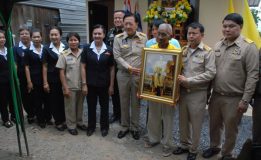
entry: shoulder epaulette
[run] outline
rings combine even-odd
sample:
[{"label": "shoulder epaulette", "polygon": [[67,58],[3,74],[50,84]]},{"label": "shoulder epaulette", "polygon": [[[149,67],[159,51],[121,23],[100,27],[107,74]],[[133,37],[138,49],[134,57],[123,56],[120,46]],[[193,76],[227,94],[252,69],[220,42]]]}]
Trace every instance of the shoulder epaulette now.
[{"label": "shoulder epaulette", "polygon": [[187,55],[188,51],[188,46],[184,46],[183,48],[182,46],[181,52],[182,50],[182,55],[185,56]]},{"label": "shoulder epaulette", "polygon": [[62,55],[67,56],[69,54],[68,50],[65,50],[61,52]]},{"label": "shoulder epaulette", "polygon": [[253,41],[247,38],[244,38],[244,40],[248,43],[253,43]]},{"label": "shoulder epaulette", "polygon": [[205,44],[204,43],[204,48],[207,52],[208,51],[212,50],[210,47]]},{"label": "shoulder epaulette", "polygon": [[125,34],[123,33],[119,33],[121,34],[117,34],[116,37],[118,38],[123,36]]},{"label": "shoulder epaulette", "polygon": [[146,37],[146,34],[141,32],[138,32],[141,36]]},{"label": "shoulder epaulette", "polygon": [[185,46],[181,48],[182,51],[186,50],[188,47],[189,46]]}]

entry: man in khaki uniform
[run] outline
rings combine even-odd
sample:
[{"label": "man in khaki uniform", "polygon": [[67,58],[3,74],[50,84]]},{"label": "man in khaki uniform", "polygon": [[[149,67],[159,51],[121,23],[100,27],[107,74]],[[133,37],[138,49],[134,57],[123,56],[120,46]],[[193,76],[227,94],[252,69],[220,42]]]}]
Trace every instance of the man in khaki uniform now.
[{"label": "man in khaki uniform", "polygon": [[240,35],[241,30],[243,26],[243,20],[242,16],[236,13],[231,13],[226,16],[223,21],[223,28],[222,30],[224,38],[216,44],[214,50],[216,58],[216,64],[217,72],[214,80],[213,81],[213,93],[211,98],[209,107],[210,127],[210,148],[203,152],[203,158],[208,158],[220,152],[221,144],[221,135],[224,126],[225,132],[225,140],[222,149],[222,155],[221,159],[232,159],[232,152],[234,148],[236,139],[238,132],[238,125],[242,117],[243,113],[247,111],[248,104],[254,92],[256,84],[258,80],[259,62],[258,51],[254,43],[250,40]]},{"label": "man in khaki uniform", "polygon": [[[137,98],[138,85],[141,63],[141,56],[143,48],[147,40],[147,38],[145,34],[136,31],[138,24],[138,19],[132,14],[126,14],[123,19],[124,23],[124,32],[116,36],[114,40],[113,53],[114,51],[114,57],[117,63],[118,70],[117,77],[120,95],[121,111],[121,124],[122,128],[118,135],[118,138],[123,138],[130,130],[134,139],[139,139],[140,135],[139,134],[139,115],[140,113],[139,102]],[[131,107],[131,113],[129,112]]]},{"label": "man in khaki uniform", "polygon": [[63,87],[64,96],[65,108],[66,122],[68,129],[69,132],[74,135],[78,134],[76,127],[80,127],[83,126],[82,114],[83,110],[83,96],[81,90],[81,81],[80,66],[81,54],[82,50],[80,49],[79,48],[77,53],[72,53],[72,52],[70,48],[64,51],[60,56],[56,65],[57,68],[60,68],[60,76]]},{"label": "man in khaki uniform", "polygon": [[207,93],[210,82],[214,77],[216,73],[215,56],[211,49],[206,45],[202,41],[204,34],[204,27],[199,23],[191,23],[188,27],[187,40],[188,38],[188,45],[184,47],[182,51],[183,59],[183,66],[182,75],[178,75],[178,79],[181,85],[180,97],[179,116],[180,140],[181,146],[174,150],[173,153],[177,155],[188,152],[187,160],[195,160],[197,155],[197,149],[199,144],[202,125],[204,117],[207,99]]}]

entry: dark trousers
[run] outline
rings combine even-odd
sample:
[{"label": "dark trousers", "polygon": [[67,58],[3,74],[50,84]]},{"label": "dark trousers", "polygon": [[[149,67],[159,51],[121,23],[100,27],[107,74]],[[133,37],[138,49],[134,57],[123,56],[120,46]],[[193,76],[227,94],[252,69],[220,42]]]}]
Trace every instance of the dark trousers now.
[{"label": "dark trousers", "polygon": [[109,115],[108,117],[109,111],[109,102],[108,87],[100,87],[88,86],[88,93],[87,97],[88,109],[88,129],[95,129],[96,127],[96,111],[97,101],[99,97],[99,102],[101,109],[100,107],[101,112],[100,117],[100,122],[101,130],[108,130],[109,128]]},{"label": "dark trousers", "polygon": [[27,84],[25,83],[20,82],[20,89],[21,95],[23,106],[24,109],[27,114],[28,119],[29,118],[33,118],[35,115],[35,110],[33,106],[32,107],[32,102],[30,100],[30,94],[28,92],[27,88]]},{"label": "dark trousers", "polygon": [[44,92],[43,87],[42,85],[34,84],[33,87],[33,89],[30,94],[30,100],[32,104],[32,110],[35,110],[35,112],[37,119],[38,123],[44,123],[51,120],[50,108],[49,105],[46,94]]},{"label": "dark trousers", "polygon": [[48,93],[48,97],[49,105],[51,110],[51,114],[52,114],[55,121],[55,124],[58,125],[63,124],[65,121],[65,115],[64,100],[62,88],[62,86],[60,82],[56,82],[58,83],[49,83],[50,91],[49,95]]},{"label": "dark trousers", "polygon": [[121,111],[120,100],[119,93],[118,84],[116,76],[115,75],[114,88],[114,94],[110,97],[112,97],[113,111],[113,115],[118,118],[121,119]]},{"label": "dark trousers", "polygon": [[257,144],[261,146],[261,96],[257,96],[254,98],[253,111],[252,115],[253,123],[253,132],[252,130],[253,138],[253,143],[256,144]]},{"label": "dark trousers", "polygon": [[13,107],[13,106],[10,86],[7,84],[0,84],[0,112],[2,120],[4,123],[8,121],[9,119],[8,104],[12,109]]}]

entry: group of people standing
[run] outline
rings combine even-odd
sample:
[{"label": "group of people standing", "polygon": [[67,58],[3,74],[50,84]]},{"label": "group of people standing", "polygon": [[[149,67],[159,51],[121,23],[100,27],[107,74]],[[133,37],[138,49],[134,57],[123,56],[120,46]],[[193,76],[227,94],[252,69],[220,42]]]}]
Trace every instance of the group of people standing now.
[{"label": "group of people standing", "polygon": [[[156,37],[148,41],[145,34],[136,31],[137,27],[137,19],[133,16],[125,15],[123,22],[124,32],[115,36],[113,47],[113,53],[118,67],[117,77],[119,88],[121,107],[121,124],[122,128],[118,134],[118,138],[123,138],[130,132],[135,140],[140,138],[138,127],[139,121],[139,99],[137,94],[140,71],[142,47],[144,47],[181,50],[183,66],[182,71],[178,78],[180,85],[179,113],[180,145],[172,151],[173,136],[172,138],[173,119],[175,110],[172,106],[149,101],[148,106],[147,138],[145,138],[145,147],[150,148],[161,143],[163,146],[163,156],[168,156],[172,154],[179,155],[188,152],[187,160],[195,160],[198,154],[198,148],[200,141],[201,130],[206,108],[208,106],[210,121],[209,131],[210,133],[210,147],[204,151],[202,157],[209,158],[221,152],[220,160],[234,159],[232,152],[234,148],[238,131],[238,126],[243,115],[247,110],[256,89],[256,84],[260,77],[259,70],[259,52],[254,42],[246,38],[241,35],[241,30],[243,26],[243,19],[241,15],[233,13],[227,15],[222,22],[222,31],[224,38],[212,49],[202,42],[204,35],[204,27],[202,24],[195,22],[188,25],[187,38],[188,44],[181,49],[178,43],[172,37],[172,26],[158,21],[153,24],[152,29]],[[257,117],[253,119],[254,123],[253,137],[255,146],[260,146],[261,143],[257,140],[259,131],[257,113],[252,113]],[[225,131],[224,144],[221,144],[223,130]],[[256,110],[259,100],[255,98],[254,105]]]},{"label": "group of people standing", "polygon": [[[34,123],[36,117],[38,125],[43,128],[51,122],[53,116],[57,130],[63,131],[67,128],[70,134],[74,135],[78,134],[77,128],[87,131],[87,136],[91,136],[95,132],[96,126],[96,108],[98,100],[101,108],[100,121],[101,134],[104,138],[108,134],[110,122],[120,121],[121,128],[117,136],[120,139],[130,133],[135,140],[140,139],[139,123],[140,109],[140,100],[137,94],[141,68],[141,56],[143,47],[181,50],[183,65],[182,73],[177,77],[180,84],[179,115],[180,145],[172,151],[173,136],[172,131],[175,108],[169,105],[148,101],[147,135],[144,148],[151,148],[161,143],[163,147],[163,156],[176,155],[188,153],[187,160],[195,160],[197,156],[201,130],[207,103],[210,120],[210,148],[203,152],[203,158],[209,158],[221,151],[221,159],[231,159],[238,131],[238,125],[251,100],[254,93],[256,84],[259,78],[259,56],[258,51],[254,43],[240,34],[243,24],[243,19],[240,14],[233,13],[226,16],[222,21],[224,38],[212,49],[202,42],[204,35],[204,28],[202,24],[196,22],[189,24],[187,34],[188,44],[181,49],[178,41],[172,38],[172,26],[161,21],[155,21],[152,27],[154,38],[148,41],[146,34],[137,31],[138,20],[135,15],[118,10],[114,12],[114,27],[106,34],[105,28],[101,25],[93,26],[92,35],[93,41],[80,49],[80,36],[74,32],[69,33],[66,38],[68,47],[61,42],[62,30],[57,27],[52,27],[49,34],[51,43],[46,46],[42,46],[42,36],[40,31],[36,29],[30,31],[23,27],[19,32],[21,41],[18,46],[14,47],[14,51],[22,96],[23,106],[27,114],[28,124]],[[0,31],[0,103],[1,115],[4,126],[11,127],[12,123],[9,119],[7,105],[9,104],[9,110],[13,116],[10,88],[8,84],[8,72],[4,33]],[[83,122],[83,103],[85,95],[87,97],[88,115],[88,127]],[[113,104],[113,115],[109,118],[109,96],[112,96]],[[221,150],[221,133],[225,128],[225,140]],[[254,129],[259,133],[260,127]],[[258,99],[254,103],[261,103]],[[260,142],[255,142],[260,146]]]}]

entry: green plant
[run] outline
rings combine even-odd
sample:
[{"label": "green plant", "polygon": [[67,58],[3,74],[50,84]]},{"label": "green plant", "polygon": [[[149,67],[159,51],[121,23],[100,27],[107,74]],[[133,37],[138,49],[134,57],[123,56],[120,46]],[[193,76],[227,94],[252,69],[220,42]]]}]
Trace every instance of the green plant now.
[{"label": "green plant", "polygon": [[260,11],[259,11],[256,9],[251,9],[251,12],[254,18],[254,20],[256,24],[257,25],[260,20],[261,22],[261,19],[258,15]]}]

